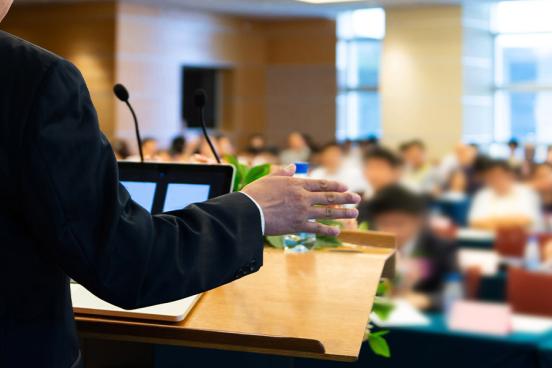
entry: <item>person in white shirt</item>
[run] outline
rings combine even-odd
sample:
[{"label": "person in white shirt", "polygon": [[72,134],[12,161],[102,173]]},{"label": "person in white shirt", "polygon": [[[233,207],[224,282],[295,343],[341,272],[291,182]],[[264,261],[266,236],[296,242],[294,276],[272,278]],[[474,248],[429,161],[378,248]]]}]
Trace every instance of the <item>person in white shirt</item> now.
[{"label": "person in white shirt", "polygon": [[280,158],[282,165],[286,165],[291,164],[298,162],[304,162],[308,161],[311,153],[311,150],[305,137],[302,133],[298,132],[293,132],[288,135],[288,148],[280,153]]},{"label": "person in white shirt", "polygon": [[537,194],[528,186],[516,183],[514,173],[506,160],[494,160],[488,163],[484,176],[486,186],[475,195],[469,215],[469,222],[471,227],[476,228],[494,230],[501,227],[523,227],[535,231],[542,229],[542,217],[540,200]]},{"label": "person in white shirt", "polygon": [[412,140],[401,145],[400,149],[405,165],[401,181],[406,187],[415,192],[425,194],[431,194],[438,188],[439,182],[437,172],[433,166],[427,161],[425,144],[419,140]]},{"label": "person in white shirt", "polygon": [[317,179],[333,180],[337,178],[348,186],[351,191],[359,193],[364,191],[367,185],[362,175],[362,171],[360,165],[355,168],[346,164],[342,147],[338,143],[332,142],[322,147],[319,157],[320,162],[320,166],[311,171],[310,177]]}]

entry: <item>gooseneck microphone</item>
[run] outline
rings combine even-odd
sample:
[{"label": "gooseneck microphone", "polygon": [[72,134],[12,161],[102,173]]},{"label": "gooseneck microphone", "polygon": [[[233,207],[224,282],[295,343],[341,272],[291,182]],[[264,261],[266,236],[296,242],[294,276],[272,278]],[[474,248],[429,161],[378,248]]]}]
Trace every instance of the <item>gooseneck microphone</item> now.
[{"label": "gooseneck microphone", "polygon": [[202,89],[200,89],[195,92],[194,97],[194,102],[195,106],[199,109],[200,115],[200,123],[202,128],[203,134],[212,152],[215,157],[217,162],[220,164],[221,160],[214,146],[211,141],[209,136],[207,132],[205,120],[205,107],[207,100],[206,92]]},{"label": "gooseneck microphone", "polygon": [[121,84],[116,84],[113,88],[114,93],[118,99],[126,104],[131,112],[134,121],[136,137],[138,145],[141,163],[144,163],[144,158],[142,148],[142,141],[140,133],[139,128],[137,117],[134,110],[129,102],[129,93],[125,86]]}]

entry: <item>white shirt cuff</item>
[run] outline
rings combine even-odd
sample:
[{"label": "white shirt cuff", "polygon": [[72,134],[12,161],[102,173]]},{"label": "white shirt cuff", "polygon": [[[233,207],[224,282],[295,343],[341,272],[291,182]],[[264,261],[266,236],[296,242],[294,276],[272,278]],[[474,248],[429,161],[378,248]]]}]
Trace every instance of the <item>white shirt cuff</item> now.
[{"label": "white shirt cuff", "polygon": [[241,193],[250,199],[257,207],[259,211],[261,223],[262,231],[263,236],[265,232],[265,221],[263,211],[260,205],[249,195],[243,192],[239,192]]}]

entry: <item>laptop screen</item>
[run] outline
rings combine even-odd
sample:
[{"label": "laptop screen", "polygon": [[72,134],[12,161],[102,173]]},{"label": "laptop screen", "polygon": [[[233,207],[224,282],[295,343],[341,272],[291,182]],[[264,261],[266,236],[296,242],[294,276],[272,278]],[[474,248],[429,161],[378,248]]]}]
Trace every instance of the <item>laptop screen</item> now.
[{"label": "laptop screen", "polygon": [[157,184],[153,182],[142,182],[122,181],[121,184],[126,188],[130,195],[132,199],[144,208],[150,212],[152,211],[154,200],[155,192]]},{"label": "laptop screen", "polygon": [[139,163],[122,161],[118,163],[119,169],[119,178],[121,183],[128,191],[132,199],[151,213],[155,214],[183,209],[193,203],[198,203],[231,192],[234,175],[234,168],[229,165],[202,165],[159,163]]},{"label": "laptop screen", "polygon": [[202,184],[182,184],[168,183],[167,191],[163,207],[163,212],[167,212],[182,209],[193,203],[203,202],[209,199],[210,185]]}]

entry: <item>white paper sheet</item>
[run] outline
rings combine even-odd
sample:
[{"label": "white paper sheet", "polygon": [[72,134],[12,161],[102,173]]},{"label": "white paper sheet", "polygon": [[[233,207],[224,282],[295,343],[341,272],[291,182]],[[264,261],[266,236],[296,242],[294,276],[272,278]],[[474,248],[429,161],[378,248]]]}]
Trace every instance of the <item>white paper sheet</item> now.
[{"label": "white paper sheet", "polygon": [[202,294],[196,295],[169,303],[132,310],[125,310],[104,301],[95,296],[81,285],[77,284],[71,284],[71,296],[75,313],[102,316],[121,317],[126,318],[178,322],[183,320],[191,310]]},{"label": "white paper sheet", "polygon": [[418,310],[407,301],[403,299],[394,299],[393,302],[395,306],[388,319],[384,321],[380,320],[378,316],[373,313],[371,315],[371,321],[379,327],[395,327],[418,326],[426,326],[430,324],[430,320],[423,313]]}]

